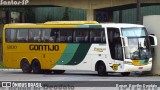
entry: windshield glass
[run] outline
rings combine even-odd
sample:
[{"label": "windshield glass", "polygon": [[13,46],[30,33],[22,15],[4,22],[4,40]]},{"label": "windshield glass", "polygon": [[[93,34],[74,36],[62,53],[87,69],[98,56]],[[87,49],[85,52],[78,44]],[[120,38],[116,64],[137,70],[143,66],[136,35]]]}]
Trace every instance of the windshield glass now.
[{"label": "windshield glass", "polygon": [[143,60],[151,58],[151,52],[149,40],[146,32],[145,28],[122,28],[122,35],[128,38],[128,47],[125,47],[125,56],[127,59],[138,60]]}]

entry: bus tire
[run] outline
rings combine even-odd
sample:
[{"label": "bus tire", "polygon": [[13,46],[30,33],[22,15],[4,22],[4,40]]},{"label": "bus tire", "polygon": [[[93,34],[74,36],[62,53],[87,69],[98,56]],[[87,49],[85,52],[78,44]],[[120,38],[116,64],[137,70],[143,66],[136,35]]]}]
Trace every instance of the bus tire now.
[{"label": "bus tire", "polygon": [[54,74],[63,74],[65,71],[66,70],[53,70]]},{"label": "bus tire", "polygon": [[22,68],[23,73],[30,73],[32,70],[31,66],[28,61],[27,59],[23,59],[20,64],[21,70]]},{"label": "bus tire", "polygon": [[130,74],[130,72],[122,72],[121,75],[124,76],[129,76]]},{"label": "bus tire", "polygon": [[39,61],[37,60],[33,60],[31,65],[32,67],[33,73],[37,74],[41,73],[41,66]]},{"label": "bus tire", "polygon": [[107,75],[106,68],[105,64],[102,62],[100,62],[97,67],[97,71],[99,76],[103,76]]}]

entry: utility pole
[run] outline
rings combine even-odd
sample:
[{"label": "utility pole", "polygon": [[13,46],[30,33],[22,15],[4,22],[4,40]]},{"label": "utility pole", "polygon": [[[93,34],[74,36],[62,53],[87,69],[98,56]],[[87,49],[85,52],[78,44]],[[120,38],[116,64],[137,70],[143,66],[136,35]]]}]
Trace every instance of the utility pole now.
[{"label": "utility pole", "polygon": [[137,0],[137,13],[136,18],[137,16],[136,20],[137,18],[136,22],[137,24],[141,24],[141,0]]},{"label": "utility pole", "polygon": [[7,8],[5,12],[6,16],[5,14],[6,21],[4,22],[8,24],[9,23],[11,23],[11,12],[9,8]]}]

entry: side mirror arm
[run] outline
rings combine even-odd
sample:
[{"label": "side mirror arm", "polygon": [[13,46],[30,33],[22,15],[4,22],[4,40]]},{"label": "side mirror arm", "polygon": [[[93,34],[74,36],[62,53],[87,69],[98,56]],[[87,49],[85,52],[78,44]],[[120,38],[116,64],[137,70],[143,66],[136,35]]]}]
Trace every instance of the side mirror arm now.
[{"label": "side mirror arm", "polygon": [[[157,37],[153,35],[148,35],[151,43],[151,46],[157,46],[158,44]],[[152,37],[152,41],[151,39]]]}]

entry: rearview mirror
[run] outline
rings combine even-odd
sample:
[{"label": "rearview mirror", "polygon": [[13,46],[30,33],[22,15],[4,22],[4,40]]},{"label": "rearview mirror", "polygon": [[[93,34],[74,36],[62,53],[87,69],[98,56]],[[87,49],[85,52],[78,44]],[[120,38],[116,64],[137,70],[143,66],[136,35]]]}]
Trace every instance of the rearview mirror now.
[{"label": "rearview mirror", "polygon": [[152,47],[157,46],[158,40],[157,42],[157,37],[151,34],[150,33],[149,38],[150,42]]}]

